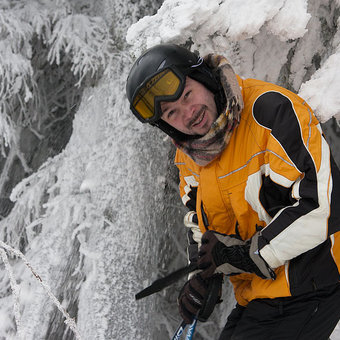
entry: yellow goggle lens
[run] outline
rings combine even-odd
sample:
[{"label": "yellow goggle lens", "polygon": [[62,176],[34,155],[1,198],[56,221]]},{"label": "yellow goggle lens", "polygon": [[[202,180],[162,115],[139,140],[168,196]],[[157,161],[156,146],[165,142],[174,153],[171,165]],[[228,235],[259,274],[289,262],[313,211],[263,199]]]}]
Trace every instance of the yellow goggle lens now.
[{"label": "yellow goggle lens", "polygon": [[174,96],[179,87],[181,82],[177,75],[172,71],[170,69],[166,69],[153,77],[139,90],[133,101],[133,106],[142,118],[147,119],[154,117],[155,106],[154,108],[155,103],[154,98],[160,96],[164,97],[169,96]]}]

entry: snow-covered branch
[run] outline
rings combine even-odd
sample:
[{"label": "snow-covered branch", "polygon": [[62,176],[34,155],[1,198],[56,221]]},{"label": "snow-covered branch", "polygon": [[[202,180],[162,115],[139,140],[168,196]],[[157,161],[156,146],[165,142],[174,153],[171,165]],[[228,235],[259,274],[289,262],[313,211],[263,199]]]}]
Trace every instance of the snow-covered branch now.
[{"label": "snow-covered branch", "polygon": [[[171,42],[183,44],[190,40],[197,46],[204,45],[207,40],[215,40],[216,44],[222,37],[232,41],[238,41],[251,38],[260,32],[262,27],[269,32],[276,35],[283,40],[296,39],[306,34],[306,26],[311,16],[307,11],[307,0],[300,0],[256,1],[248,0],[244,1],[232,0],[205,0],[198,2],[190,0],[181,1],[171,0],[166,0],[155,15],[145,17],[129,28],[126,39],[133,47],[136,55],[140,54],[141,50],[148,48],[158,43]],[[253,15],[244,15],[250,13]]]},{"label": "snow-covered branch", "polygon": [[21,259],[29,269],[38,282],[42,287],[49,297],[51,301],[55,304],[58,309],[63,315],[65,318],[65,324],[70,327],[74,334],[77,340],[81,340],[81,337],[74,319],[71,317],[52,292],[50,287],[44,282],[36,270],[32,266],[31,264],[26,258],[22,252],[9,246],[5,242],[0,241],[0,251],[3,262],[4,261],[6,269],[9,275],[12,291],[14,295],[14,311],[17,329],[18,335],[18,339],[22,339],[22,334],[20,326],[19,289],[15,279],[13,273],[12,269],[9,263],[7,255],[5,251],[6,250]]},{"label": "snow-covered branch", "polygon": [[54,25],[52,35],[48,43],[51,47],[48,55],[48,59],[51,63],[56,62],[59,66],[62,52],[69,55],[72,61],[72,70],[74,74],[79,76],[79,84],[87,74],[94,76],[101,68],[105,67],[109,59],[111,40],[107,26],[101,18],[93,18],[80,14],[70,15],[57,21]]},{"label": "snow-covered branch", "polygon": [[[105,68],[108,62],[112,43],[108,27],[102,18],[96,17],[90,17],[84,14],[74,14],[65,3],[54,4],[47,1],[43,3],[37,0],[30,1],[18,1],[11,3],[4,1],[0,4],[0,135],[0,144],[11,145],[13,140],[15,125],[25,124],[29,125],[43,118],[38,114],[39,110],[38,104],[44,100],[38,97],[43,93],[37,88],[37,80],[41,71],[42,61],[40,57],[38,65],[34,54],[45,55],[47,62],[51,64],[56,63],[60,69],[71,67],[63,71],[67,74],[70,70],[77,79],[77,84],[80,85],[86,76],[93,77]],[[43,43],[36,45],[39,40]],[[37,50],[38,45],[41,50]]]}]

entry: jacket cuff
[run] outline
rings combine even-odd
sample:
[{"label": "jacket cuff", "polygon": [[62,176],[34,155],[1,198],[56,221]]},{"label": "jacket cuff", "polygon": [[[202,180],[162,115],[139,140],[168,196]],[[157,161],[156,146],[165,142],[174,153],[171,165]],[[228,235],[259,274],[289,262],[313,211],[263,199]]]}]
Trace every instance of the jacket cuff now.
[{"label": "jacket cuff", "polygon": [[262,248],[259,252],[261,256],[272,269],[276,269],[276,268],[281,266],[285,264],[285,261],[281,261],[275,254],[274,249],[273,251],[272,247],[268,244]]}]

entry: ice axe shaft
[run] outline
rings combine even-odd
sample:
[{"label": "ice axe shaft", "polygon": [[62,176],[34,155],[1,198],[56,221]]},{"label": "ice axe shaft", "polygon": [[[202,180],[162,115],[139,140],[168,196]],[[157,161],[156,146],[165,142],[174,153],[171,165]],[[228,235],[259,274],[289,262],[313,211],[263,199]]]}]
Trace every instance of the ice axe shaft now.
[{"label": "ice axe shaft", "polygon": [[192,263],[187,266],[181,268],[173,272],[165,277],[155,280],[152,284],[141,291],[135,295],[135,299],[138,300],[150,295],[160,291],[176,282],[177,281],[184,276],[197,269],[198,268],[196,263]]}]

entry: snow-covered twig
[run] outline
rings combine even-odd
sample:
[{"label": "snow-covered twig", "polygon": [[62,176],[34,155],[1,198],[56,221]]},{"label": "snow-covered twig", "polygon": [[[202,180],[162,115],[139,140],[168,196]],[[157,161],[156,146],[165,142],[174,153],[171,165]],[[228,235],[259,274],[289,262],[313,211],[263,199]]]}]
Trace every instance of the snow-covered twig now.
[{"label": "snow-covered twig", "polygon": [[4,263],[6,269],[9,275],[11,289],[12,289],[14,300],[14,315],[18,334],[18,338],[21,339],[20,317],[20,309],[19,292],[19,288],[17,284],[11,267],[6,253],[4,249],[0,249],[1,257]]},{"label": "snow-covered twig", "polygon": [[[0,241],[1,252],[2,258],[5,264],[6,269],[9,273],[11,283],[11,287],[14,293],[15,299],[18,299],[18,287],[16,283],[4,249],[12,253],[16,256],[22,259],[25,264],[31,271],[33,275],[37,280],[44,290],[45,290],[49,297],[66,319],[65,323],[72,330],[75,335],[77,340],[81,340],[81,337],[76,325],[75,320],[71,317],[52,292],[49,286],[42,280],[40,276],[37,272],[32,266],[26,258],[23,253],[18,250],[11,247],[2,241]],[[19,305],[16,300],[15,305],[15,317],[18,330],[20,321]]]}]

